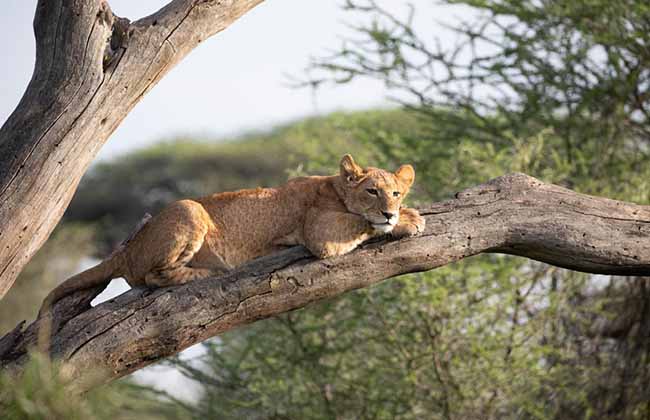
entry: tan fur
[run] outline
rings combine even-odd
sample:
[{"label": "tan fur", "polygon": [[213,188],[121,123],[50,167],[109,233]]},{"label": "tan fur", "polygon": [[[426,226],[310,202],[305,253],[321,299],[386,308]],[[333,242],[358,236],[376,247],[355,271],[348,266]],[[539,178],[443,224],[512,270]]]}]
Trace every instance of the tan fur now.
[{"label": "tan fur", "polygon": [[424,229],[424,220],[415,209],[401,208],[402,201],[409,191],[414,179],[414,169],[409,165],[403,165],[394,173],[371,167],[365,169],[358,166],[350,155],[342,157],[339,175],[302,177],[291,180],[283,186],[276,188],[262,188],[220,193],[193,200],[183,200],[170,204],[143,226],[124,246],[98,265],[67,280],[51,292],[44,301],[41,312],[45,311],[60,298],[75,291],[106,284],[113,278],[123,276],[131,286],[163,287],[182,284],[188,281],[222,273],[237,267],[254,258],[268,254],[287,246],[303,245],[320,259],[348,253],[369,238],[387,233],[400,237],[415,235]]}]

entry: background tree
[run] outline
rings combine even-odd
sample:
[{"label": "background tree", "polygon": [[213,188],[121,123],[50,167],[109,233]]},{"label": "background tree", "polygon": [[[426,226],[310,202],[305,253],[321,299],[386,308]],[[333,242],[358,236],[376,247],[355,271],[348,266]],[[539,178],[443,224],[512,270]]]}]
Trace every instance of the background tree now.
[{"label": "background tree", "polygon": [[[521,141],[549,130],[564,149],[557,149],[570,165],[563,181],[570,185],[569,178],[595,179],[589,193],[599,193],[597,184],[619,187],[622,194],[628,183],[622,178],[612,181],[617,165],[630,165],[633,169],[642,171],[648,160],[650,89],[650,49],[648,36],[650,9],[644,1],[556,1],[524,2],[504,0],[448,0],[440,2],[440,7],[468,7],[478,13],[478,18],[445,25],[459,37],[456,45],[441,45],[432,33],[416,30],[430,25],[414,25],[435,17],[419,15],[414,8],[405,18],[393,15],[372,0],[347,0],[344,5],[348,10],[365,15],[370,24],[358,26],[355,39],[346,39],[337,54],[313,61],[311,85],[317,87],[326,82],[346,83],[357,78],[372,78],[382,80],[401,103],[421,114],[438,141],[457,143],[469,138],[479,140],[494,148],[510,147],[514,138]],[[419,149],[424,158],[433,141],[412,138],[407,147]],[[393,145],[384,140],[387,152]]]}]

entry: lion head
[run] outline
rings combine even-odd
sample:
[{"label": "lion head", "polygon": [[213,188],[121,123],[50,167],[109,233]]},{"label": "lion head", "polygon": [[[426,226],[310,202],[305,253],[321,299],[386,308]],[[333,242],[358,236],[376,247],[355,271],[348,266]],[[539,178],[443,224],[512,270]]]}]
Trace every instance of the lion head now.
[{"label": "lion head", "polygon": [[339,193],[348,211],[362,216],[377,230],[388,234],[398,222],[401,205],[403,200],[407,195],[414,180],[415,174],[412,165],[402,165],[394,173],[389,171],[372,167],[363,168],[356,164],[351,155],[347,154],[340,160],[340,184]]}]

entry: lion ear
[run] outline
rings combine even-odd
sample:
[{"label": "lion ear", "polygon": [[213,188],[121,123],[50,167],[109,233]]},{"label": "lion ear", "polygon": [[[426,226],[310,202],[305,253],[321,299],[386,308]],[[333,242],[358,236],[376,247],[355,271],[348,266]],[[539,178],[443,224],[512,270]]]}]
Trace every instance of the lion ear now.
[{"label": "lion ear", "polygon": [[395,175],[401,183],[402,183],[408,188],[413,184],[415,176],[415,172],[413,166],[406,164],[408,165],[403,165],[399,167],[395,173]]},{"label": "lion ear", "polygon": [[360,166],[356,164],[353,158],[350,154],[345,154],[347,155],[343,156],[340,162],[340,176],[348,182],[354,182],[361,178],[363,174],[363,170]]}]

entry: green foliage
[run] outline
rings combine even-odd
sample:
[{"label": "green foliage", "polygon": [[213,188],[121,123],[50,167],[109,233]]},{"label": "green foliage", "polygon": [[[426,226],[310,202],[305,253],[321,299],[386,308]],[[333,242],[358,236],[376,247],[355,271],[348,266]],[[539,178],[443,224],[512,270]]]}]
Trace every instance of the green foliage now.
[{"label": "green foliage", "polygon": [[95,389],[82,396],[74,392],[65,381],[61,379],[58,368],[38,354],[34,354],[26,365],[21,377],[15,378],[5,372],[0,375],[0,411],[4,420],[100,420],[104,419],[119,420],[182,418],[183,413],[181,408],[161,399],[156,398],[156,394],[146,388],[122,381]]},{"label": "green foliage", "polygon": [[346,0],[346,8],[367,17],[370,24],[357,26],[357,34],[347,39],[338,54],[315,61],[309,86],[319,86],[328,81],[347,82],[355,78],[367,77],[381,80],[407,106],[429,118],[429,122],[440,134],[438,141],[453,142],[469,137],[473,140],[508,146],[510,137],[527,138],[550,128],[563,143],[559,150],[574,164],[580,151],[599,157],[588,170],[592,176],[610,172],[608,166],[616,161],[618,150],[625,148],[638,154],[637,162],[647,161],[647,146],[649,141],[650,89],[650,23],[649,8],[646,1],[570,0],[528,2],[513,0],[443,0],[439,7],[462,6],[477,13],[478,17],[445,24],[459,40],[452,45],[428,41],[436,36],[413,22],[424,22],[432,17],[418,15],[414,8],[407,17],[393,15],[373,0]]}]

